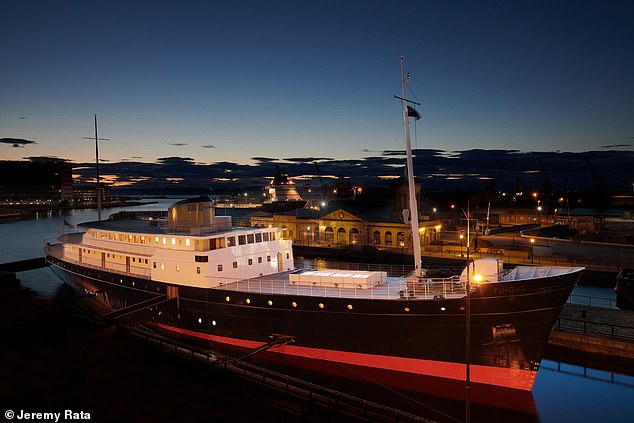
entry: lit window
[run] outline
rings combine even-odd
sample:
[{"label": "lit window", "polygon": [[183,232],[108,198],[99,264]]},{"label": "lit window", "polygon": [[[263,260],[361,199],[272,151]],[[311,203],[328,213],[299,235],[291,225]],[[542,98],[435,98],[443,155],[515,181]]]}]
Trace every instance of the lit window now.
[{"label": "lit window", "polygon": [[319,308],[322,309],[324,308],[324,304],[323,303],[319,303]]},{"label": "lit window", "polygon": [[215,326],[217,325],[215,324],[217,324],[215,320],[212,320],[212,325]]},{"label": "lit window", "polygon": [[202,323],[202,318],[199,318],[198,321],[198,323]]},{"label": "lit window", "polygon": [[247,298],[246,301],[247,304],[250,304],[251,300],[250,302],[250,299]]},{"label": "lit window", "polygon": [[177,272],[180,271],[180,265],[177,264],[176,266],[176,270]]},{"label": "lit window", "polygon": [[196,273],[199,274],[201,273],[201,269],[200,267],[196,267]]},{"label": "lit window", "polygon": [[165,266],[163,262],[162,261],[160,266],[161,270],[164,270],[165,268]]},{"label": "lit window", "polygon": [[162,243],[165,244],[166,244],[167,241],[165,237],[162,238]]},{"label": "lit window", "polygon": [[293,301],[292,304],[293,307],[297,307],[297,303]]},{"label": "lit window", "polygon": [[348,304],[347,307],[350,311],[351,310],[353,309],[353,306],[350,304]]},{"label": "lit window", "polygon": [[230,301],[230,297],[228,296],[224,299],[228,302]]},{"label": "lit window", "polygon": [[155,237],[155,242],[158,243],[159,241],[159,237]]},{"label": "lit window", "polygon": [[270,306],[272,306],[273,303],[272,300],[268,300],[267,304]]},{"label": "lit window", "polygon": [[171,238],[171,243],[172,245],[176,245],[176,240],[175,238]]},{"label": "lit window", "polygon": [[190,239],[186,239],[185,242],[186,246],[190,246]]}]

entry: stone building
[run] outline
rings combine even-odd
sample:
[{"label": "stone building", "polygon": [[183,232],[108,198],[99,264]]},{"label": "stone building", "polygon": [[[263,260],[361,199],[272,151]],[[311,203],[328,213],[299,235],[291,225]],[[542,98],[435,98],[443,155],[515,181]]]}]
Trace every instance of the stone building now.
[{"label": "stone building", "polygon": [[[286,213],[273,214],[260,212],[255,213],[249,216],[251,226],[260,227],[276,227],[283,231],[283,236],[293,240],[294,244],[312,246],[336,248],[356,248],[360,249],[369,247],[390,252],[412,254],[412,239],[410,225],[397,218],[381,216],[353,209],[353,207],[344,207],[321,214],[317,211],[304,209]],[[441,225],[436,221],[430,221],[423,216],[419,222],[421,246],[437,243],[440,237]]]}]

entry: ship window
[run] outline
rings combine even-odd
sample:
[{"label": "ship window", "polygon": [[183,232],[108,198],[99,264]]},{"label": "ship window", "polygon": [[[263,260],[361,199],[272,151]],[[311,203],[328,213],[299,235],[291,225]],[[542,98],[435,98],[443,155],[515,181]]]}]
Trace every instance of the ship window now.
[{"label": "ship window", "polygon": [[179,272],[180,270],[180,266],[178,263],[176,266],[176,271]]},{"label": "ship window", "polygon": [[217,268],[219,272],[223,271],[223,265],[221,264],[220,263],[217,267]]},{"label": "ship window", "polygon": [[262,263],[262,257],[258,257],[258,263]]},{"label": "ship window", "polygon": [[132,262],[136,262],[136,258],[134,257],[132,257]]},{"label": "ship window", "polygon": [[165,244],[167,243],[165,242],[167,242],[165,237],[162,238],[162,243]]},{"label": "ship window", "polygon": [[161,270],[164,270],[165,268],[165,266],[163,262],[162,261],[160,266]]},{"label": "ship window", "polygon": [[144,259],[144,263],[147,264],[148,264],[148,259]]},{"label": "ship window", "polygon": [[387,246],[391,246],[392,244],[392,233],[389,231],[385,233],[385,245]]},{"label": "ship window", "polygon": [[273,232],[271,232],[270,235],[270,240],[273,241],[277,238],[275,238],[275,233]]},{"label": "ship window", "polygon": [[142,244],[145,244],[145,236],[141,236],[140,241]]},{"label": "ship window", "polygon": [[153,262],[153,268],[157,268],[157,266],[156,262]]},{"label": "ship window", "polygon": [[185,244],[186,246],[190,246],[191,241],[189,241],[191,240],[187,238],[186,240],[185,238]]},{"label": "ship window", "polygon": [[248,265],[252,265],[253,264],[253,260],[254,259],[250,258],[248,260]]},{"label": "ship window", "polygon": [[373,244],[380,244],[380,232],[378,231],[374,231],[373,236]]},{"label": "ship window", "polygon": [[271,262],[271,257],[269,254],[267,257],[267,262]]},{"label": "ship window", "polygon": [[288,253],[286,253],[286,259],[289,259],[290,258],[290,254]]},{"label": "ship window", "polygon": [[255,236],[255,242],[262,242],[262,234],[260,233],[256,233]]},{"label": "ship window", "polygon": [[176,240],[175,238],[171,238],[171,243],[172,245],[176,245]]},{"label": "ship window", "polygon": [[262,235],[263,239],[263,241],[268,242],[269,240],[269,234],[268,232],[264,232]]},{"label": "ship window", "polygon": [[196,267],[196,273],[199,274],[201,273],[201,269],[200,267]]},{"label": "ship window", "polygon": [[228,247],[232,247],[236,245],[236,242],[235,237],[227,237],[227,243]]},{"label": "ship window", "polygon": [[238,244],[241,245],[245,245],[246,243],[246,236],[244,235],[239,235],[238,238]]},{"label": "ship window", "polygon": [[237,268],[238,267],[238,263],[239,262],[235,261],[233,263],[233,268]]},{"label": "ship window", "polygon": [[155,243],[158,243],[159,241],[159,237],[155,237]]},{"label": "ship window", "polygon": [[248,234],[247,237],[247,241],[250,245],[251,244],[255,242],[254,238],[254,234]]},{"label": "ship window", "polygon": [[208,259],[209,257],[205,255],[204,256],[196,255],[195,258],[195,262],[208,262]]}]

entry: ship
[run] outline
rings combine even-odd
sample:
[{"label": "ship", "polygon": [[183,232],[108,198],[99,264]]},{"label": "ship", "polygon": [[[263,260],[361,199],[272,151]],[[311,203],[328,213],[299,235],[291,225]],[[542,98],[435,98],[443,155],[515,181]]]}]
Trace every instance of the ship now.
[{"label": "ship", "polygon": [[[499,258],[469,260],[461,274],[448,278],[429,278],[422,269],[419,249],[413,274],[397,276],[374,270],[296,269],[291,240],[284,238],[282,230],[266,227],[233,228],[230,216],[216,216],[212,199],[199,196],[174,203],[163,220],[132,213],[78,225],[80,232],[61,234],[58,243],[45,245],[45,256],[52,270],[64,281],[92,295],[111,310],[119,310],[157,298],[165,298],[144,324],[163,335],[203,343],[227,357],[244,358],[275,366],[359,380],[410,391],[459,400],[464,399],[466,382],[470,388],[471,402],[500,407],[522,407],[508,398],[523,398],[533,387],[551,330],[584,268],[574,267],[520,266],[506,270]],[[415,195],[410,195],[412,234],[416,243],[418,218]],[[409,188],[413,190],[409,134],[406,129]],[[403,117],[408,129],[409,105],[403,102]]]}]

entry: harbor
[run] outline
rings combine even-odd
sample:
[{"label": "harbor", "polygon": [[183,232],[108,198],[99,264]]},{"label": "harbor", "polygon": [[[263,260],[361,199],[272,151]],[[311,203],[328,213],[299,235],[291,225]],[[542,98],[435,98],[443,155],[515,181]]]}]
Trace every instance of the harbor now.
[{"label": "harbor", "polygon": [[[339,386],[329,386],[330,380],[283,379],[287,374],[259,368],[249,369],[235,367],[225,370],[223,366],[207,362],[216,360],[219,355],[204,359],[199,346],[174,344],[174,340],[161,339],[155,334],[144,334],[127,328],[135,326],[116,324],[114,318],[107,322],[83,311],[70,313],[69,306],[81,306],[91,298],[77,298],[64,304],[52,314],[65,317],[50,318],[51,314],[39,314],[39,320],[21,314],[14,326],[21,337],[22,350],[43,351],[43,356],[28,359],[24,366],[36,365],[32,372],[47,366],[53,387],[72,374],[74,379],[65,384],[91,383],[85,387],[90,390],[113,386],[117,380],[130,384],[128,377],[134,377],[137,385],[146,378],[145,369],[141,363],[146,362],[155,377],[176,378],[167,382],[170,386],[184,380],[188,387],[173,392],[188,392],[193,382],[179,378],[167,368],[191,368],[186,374],[205,374],[204,380],[214,386],[229,377],[231,386],[245,384],[251,388],[235,388],[242,393],[255,392],[251,398],[264,408],[260,411],[275,420],[279,418],[302,421],[342,421],[353,418],[367,421],[462,421],[460,406],[435,398],[414,398],[400,394],[388,394],[380,389],[380,393],[339,382]],[[622,319],[609,320],[609,316],[628,314],[615,309],[614,293],[608,288],[581,286],[574,290],[553,330],[532,395],[527,402],[534,411],[508,414],[509,410],[473,408],[473,420],[482,421],[492,418],[512,419],[519,421],[556,421],[563,415],[561,408],[554,409],[549,389],[563,383],[571,383],[577,391],[587,385],[589,396],[583,402],[572,398],[565,408],[566,412],[586,416],[595,412],[592,399],[598,390],[618,391],[607,403],[616,401],[614,414],[601,414],[603,421],[619,421],[620,413],[628,412],[629,402],[619,399],[620,392],[627,397],[634,388],[630,359],[624,356],[632,349],[630,322]],[[57,298],[60,284],[38,257],[28,261],[17,260],[17,265],[3,263],[2,268],[16,272],[22,284],[46,298]],[[188,394],[181,398],[160,401],[161,407],[154,405],[148,409],[134,401],[135,406],[127,411],[106,409],[106,401],[93,398],[93,417],[100,413],[108,420],[125,419],[142,421],[141,416],[163,413],[177,417],[175,412],[161,409],[191,409],[187,402]],[[108,357],[131,361],[135,370],[113,374],[112,379],[77,379],[77,372],[99,373],[88,365],[100,367],[97,363],[108,358],[101,355],[100,351],[113,351],[93,342],[120,342],[127,347],[111,347],[123,351],[137,351],[126,357],[116,352]],[[217,416],[222,413],[222,418],[248,421],[257,420],[253,414],[241,415],[243,410],[234,404],[219,411],[216,405],[213,411],[198,406],[181,421],[204,421],[202,415]],[[57,217],[51,216],[43,220],[12,222],[1,227],[5,231],[23,231],[42,235],[38,227],[49,226],[54,236],[64,226],[54,223]],[[43,403],[72,401],[68,398],[55,398],[54,388],[42,386],[16,389],[9,399],[27,401],[35,393],[42,396]],[[52,345],[66,354],[72,348],[79,349],[78,355],[96,358],[87,361],[83,371],[48,352]],[[29,336],[25,339],[25,324],[38,325],[43,320],[54,326],[63,321],[64,330],[41,332],[52,335],[41,338]],[[59,331],[70,333],[75,330],[81,330],[88,339],[94,337],[96,341],[87,341],[80,336],[76,345],[73,336],[58,337]],[[24,297],[37,303],[36,309],[48,309],[52,305],[31,294]],[[92,210],[63,218],[71,221],[89,219]],[[39,242],[24,240],[26,251],[37,251]],[[598,340],[608,354],[598,354],[596,348]],[[6,350],[12,360],[19,360],[20,354]],[[149,386],[161,386],[148,375]],[[210,389],[198,376],[196,380],[203,385],[200,390]],[[623,355],[613,345],[624,345]],[[94,353],[87,345],[99,345]],[[287,382],[292,389],[292,394],[286,391]],[[123,387],[118,391],[127,398],[125,391]],[[34,256],[27,252],[22,255],[26,258]],[[364,419],[365,412],[373,417]],[[87,392],[82,387],[75,392]],[[220,404],[232,404],[228,399]],[[161,366],[166,360],[171,364]]]},{"label": "harbor", "polygon": [[[1,291],[3,332],[7,341],[2,351],[4,367],[3,405],[24,406],[35,403],[55,408],[82,406],[97,421],[151,421],[166,415],[175,421],[205,421],[216,418],[233,421],[259,420],[265,414],[267,420],[306,421],[459,421],[459,417],[450,418],[423,408],[371,392],[365,398],[354,395],[363,391],[347,392],[243,363],[231,363],[204,349],[164,338],[112,319],[108,322],[82,307],[83,299],[74,299],[56,304],[37,296],[30,288],[4,286]],[[631,325],[631,315],[607,308],[568,303],[552,333],[542,370],[548,378],[563,375],[589,383],[613,386],[627,394],[634,388],[634,378],[631,368],[634,329]],[[473,418],[477,421],[491,417],[510,416],[516,421],[535,421],[536,416],[475,408]],[[27,280],[37,273],[42,277],[52,277],[46,267],[17,274]],[[535,408],[540,421],[555,421],[541,413],[539,382],[538,377]],[[586,302],[590,297],[575,298],[573,293],[569,301]],[[255,405],[246,410],[240,405],[244,400]],[[216,398],[212,403],[197,400],[204,396]],[[618,344],[625,346],[621,352],[614,346]],[[597,350],[597,345],[603,345],[603,352]],[[593,356],[592,362],[583,358]]]}]

